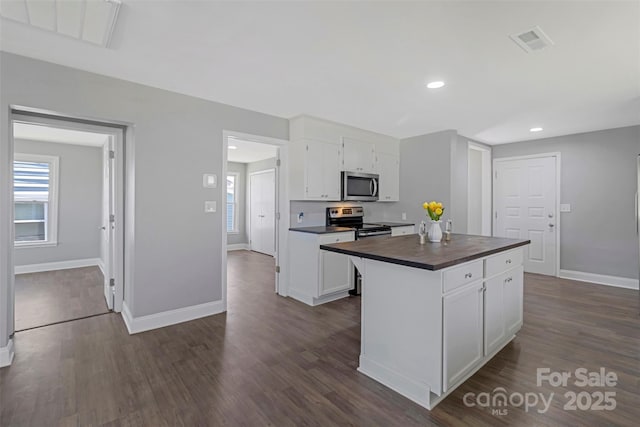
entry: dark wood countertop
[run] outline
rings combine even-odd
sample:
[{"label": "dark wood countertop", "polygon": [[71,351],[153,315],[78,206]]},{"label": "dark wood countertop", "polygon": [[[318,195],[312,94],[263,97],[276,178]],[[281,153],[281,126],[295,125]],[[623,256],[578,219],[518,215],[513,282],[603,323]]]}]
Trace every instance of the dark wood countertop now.
[{"label": "dark wood countertop", "polygon": [[330,226],[312,226],[308,227],[301,227],[289,228],[289,231],[301,232],[315,234],[324,234],[346,232],[354,232],[355,228],[346,227]]},{"label": "dark wood countertop", "polygon": [[452,234],[449,242],[420,244],[418,234],[391,237],[372,237],[350,242],[321,245],[320,249],[338,253],[429,270],[438,270],[511,249],[529,244],[531,240],[524,240],[457,234]]}]

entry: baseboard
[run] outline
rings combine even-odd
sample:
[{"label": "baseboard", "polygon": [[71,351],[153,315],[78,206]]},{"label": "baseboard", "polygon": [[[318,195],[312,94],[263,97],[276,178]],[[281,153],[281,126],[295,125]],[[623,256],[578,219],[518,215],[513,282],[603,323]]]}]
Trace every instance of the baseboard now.
[{"label": "baseboard", "polygon": [[227,244],[227,251],[246,250],[250,250],[250,245],[246,243],[239,243],[237,244]]},{"label": "baseboard", "polygon": [[5,367],[11,365],[14,355],[14,351],[13,340],[9,339],[6,347],[0,347],[0,368]]},{"label": "baseboard", "polygon": [[99,258],[98,261],[98,266],[103,275],[103,277],[106,277],[105,270],[105,266],[103,260]]},{"label": "baseboard", "polygon": [[100,258],[90,258],[88,259],[82,259],[35,264],[24,265],[20,266],[15,266],[14,269],[15,274],[20,274],[41,272],[77,268],[95,266],[100,266],[101,262]]},{"label": "baseboard", "polygon": [[575,280],[610,286],[632,289],[639,289],[639,280],[635,279],[613,276],[568,270],[560,270],[559,278]]},{"label": "baseboard", "polygon": [[168,326],[185,322],[221,313],[226,311],[223,300],[211,302],[153,314],[134,318],[125,301],[123,304],[122,316],[126,326],[130,334],[134,334]]}]

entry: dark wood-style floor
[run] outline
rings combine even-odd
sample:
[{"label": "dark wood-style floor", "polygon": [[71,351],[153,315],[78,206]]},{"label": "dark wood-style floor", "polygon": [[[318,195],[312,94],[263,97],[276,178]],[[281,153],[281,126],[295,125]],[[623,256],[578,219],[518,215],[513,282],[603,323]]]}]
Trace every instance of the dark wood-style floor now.
[{"label": "dark wood-style floor", "polygon": [[103,289],[103,275],[98,267],[79,268],[15,275],[15,329],[18,331],[50,324],[108,312]]},{"label": "dark wood-style floor", "polygon": [[[13,365],[0,370],[0,426],[95,425],[124,426],[244,426],[355,425],[364,426],[535,425],[636,425],[640,417],[640,328],[638,292],[533,275],[525,276],[525,324],[519,335],[492,360],[431,412],[426,410],[356,371],[360,347],[360,310],[357,296],[313,308],[273,294],[273,258],[244,251],[229,253],[228,313],[140,334],[129,336],[119,315],[110,314],[18,333],[15,337],[16,355]],[[556,394],[547,413],[510,406],[506,415],[494,415],[486,408],[464,406],[464,394],[490,392],[501,386],[509,392]],[[536,369],[547,367],[554,371],[596,370],[603,367],[618,374],[618,386],[603,389],[536,385]],[[615,391],[617,407],[614,411],[564,411],[565,391]]]}]

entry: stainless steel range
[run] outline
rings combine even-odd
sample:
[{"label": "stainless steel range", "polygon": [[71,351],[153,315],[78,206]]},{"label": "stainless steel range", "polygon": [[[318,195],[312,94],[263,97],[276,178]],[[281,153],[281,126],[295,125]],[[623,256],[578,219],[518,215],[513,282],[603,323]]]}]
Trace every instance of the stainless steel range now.
[{"label": "stainless steel range", "polygon": [[[364,211],[362,207],[331,207],[326,209],[326,225],[331,226],[350,227],[355,229],[355,235],[356,239],[360,239],[377,236],[391,235],[391,227],[383,224],[369,223],[364,223]],[[349,291],[350,295],[360,295],[361,289],[361,275],[354,266],[354,288]]]}]

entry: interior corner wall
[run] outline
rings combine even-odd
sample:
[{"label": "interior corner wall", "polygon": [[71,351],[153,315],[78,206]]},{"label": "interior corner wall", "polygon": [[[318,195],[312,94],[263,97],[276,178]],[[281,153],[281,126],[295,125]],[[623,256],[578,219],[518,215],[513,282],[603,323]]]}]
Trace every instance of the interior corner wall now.
[{"label": "interior corner wall", "polygon": [[16,140],[14,142],[14,153],[49,155],[59,157],[58,196],[58,245],[51,247],[16,247],[14,254],[14,265],[19,266],[53,262],[100,258],[101,245],[102,191],[102,148],[40,141]]},{"label": "interior corner wall", "polygon": [[634,126],[493,146],[493,159],[555,152],[561,152],[561,203],[571,204],[571,213],[559,213],[561,229],[560,269],[638,279],[639,260],[635,210],[635,197],[637,189],[637,159],[640,152],[640,126]]},{"label": "interior corner wall", "polygon": [[[400,141],[400,199],[394,208],[401,212],[407,213],[407,221],[418,223],[428,219],[422,206],[423,202],[434,200],[442,202],[445,207],[445,212],[442,218],[443,222],[450,218],[455,220],[454,231],[459,232],[457,216],[462,217],[462,213],[456,211],[456,205],[461,204],[459,200],[452,200],[452,193],[454,186],[460,186],[457,175],[452,172],[452,155],[457,149],[457,133],[454,129],[404,139]],[[466,213],[464,213],[465,222],[464,226],[466,230]]]},{"label": "interior corner wall", "polygon": [[451,143],[451,203],[449,217],[452,221],[453,231],[457,233],[467,233],[468,223],[468,194],[469,190],[468,185],[468,139],[456,134]]},{"label": "interior corner wall", "polygon": [[236,233],[227,233],[227,244],[244,244],[248,243],[246,224],[246,205],[247,173],[246,175],[247,166],[245,163],[229,162],[227,164],[227,172],[237,174],[237,180],[235,189],[236,193],[237,217],[236,215],[238,232]]},{"label": "interior corner wall", "polygon": [[[227,250],[222,243],[223,209],[213,214],[205,213],[204,201],[215,200],[220,206],[225,200],[225,187],[202,188],[203,173],[223,174],[223,131],[228,130],[288,140],[289,120],[226,105],[8,53],[1,51],[0,56],[0,163],[0,182],[7,182],[13,153],[10,145],[9,114],[11,106],[23,106],[51,111],[70,116],[131,125],[133,140],[127,139],[128,147],[134,147],[130,157],[134,160],[135,176],[133,180],[135,200],[132,207],[135,225],[132,236],[134,243],[131,255],[135,264],[132,283],[126,283],[133,303],[129,308],[134,318],[222,300],[222,253]],[[12,280],[12,250],[3,242],[0,257],[0,347],[5,346],[12,331],[13,317],[10,284]],[[0,241],[9,242],[11,237],[9,204],[11,197],[7,184],[0,187]]]}]

